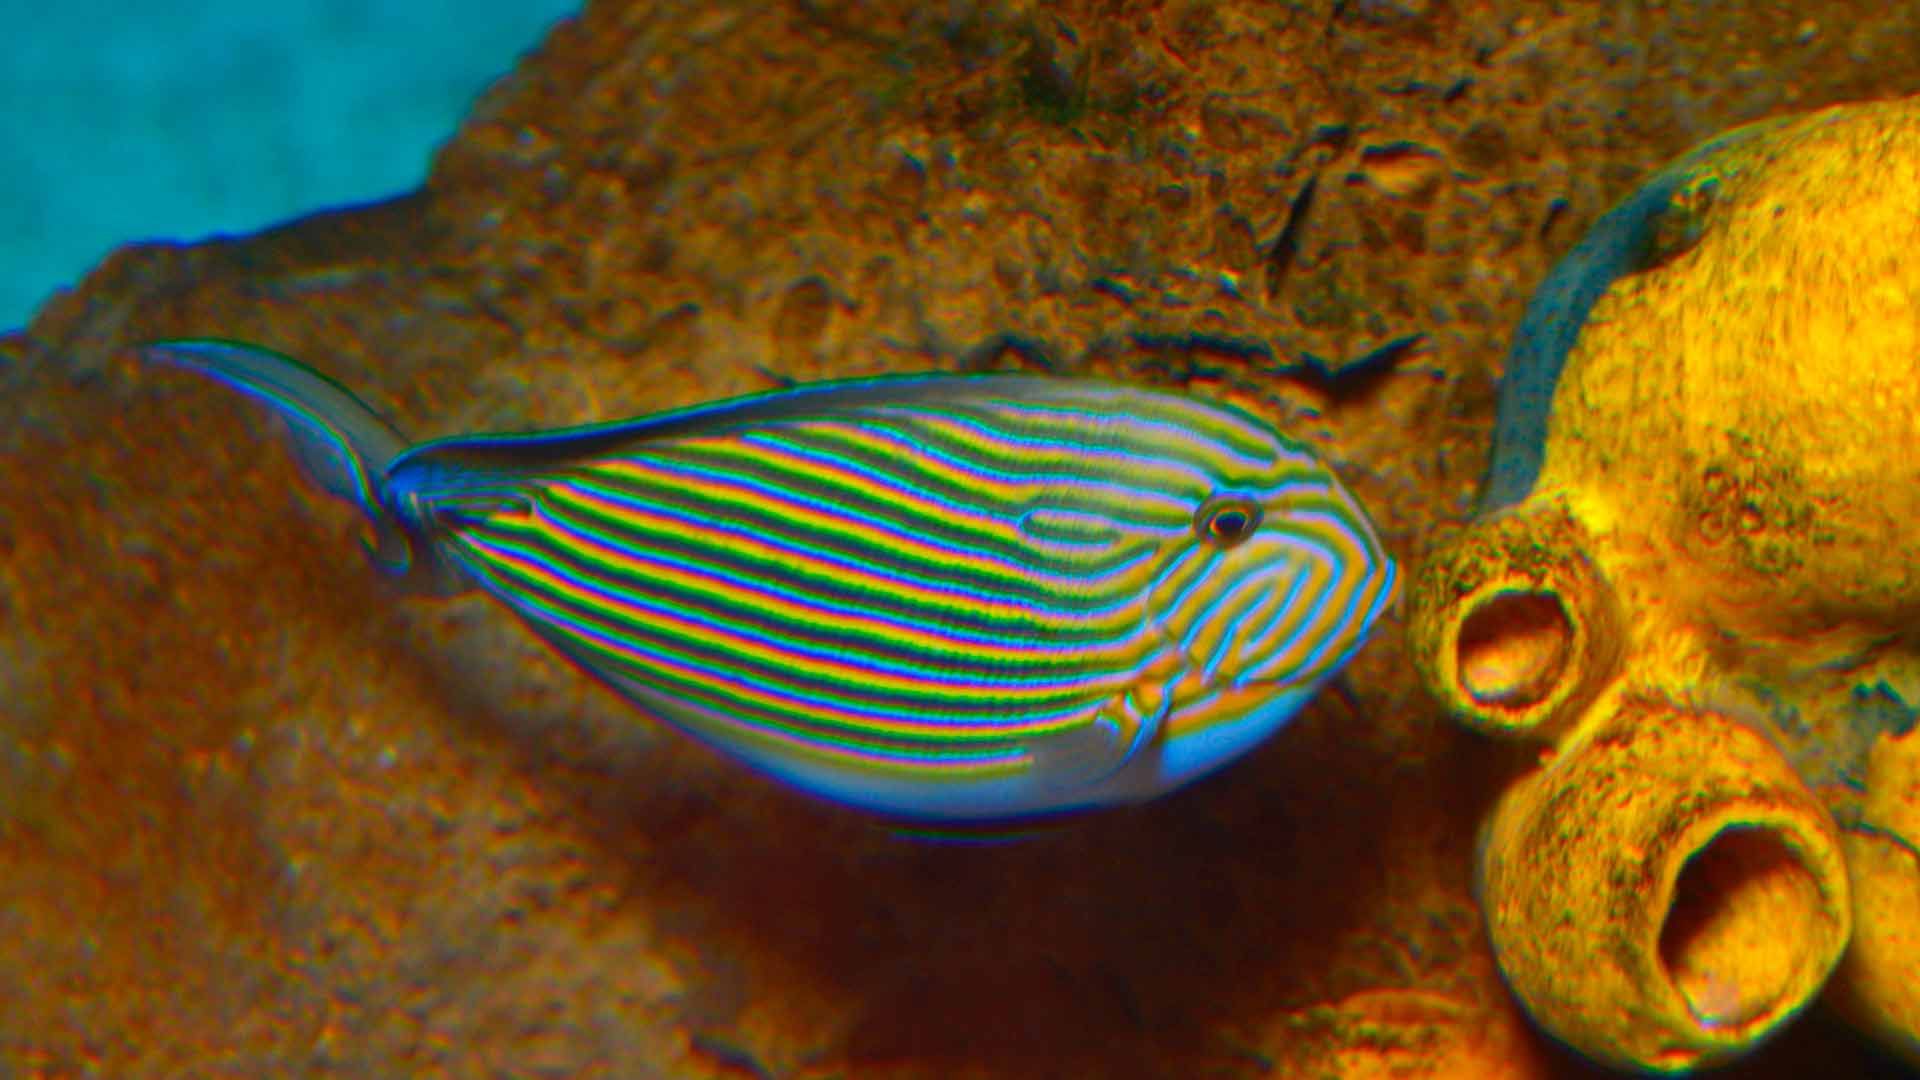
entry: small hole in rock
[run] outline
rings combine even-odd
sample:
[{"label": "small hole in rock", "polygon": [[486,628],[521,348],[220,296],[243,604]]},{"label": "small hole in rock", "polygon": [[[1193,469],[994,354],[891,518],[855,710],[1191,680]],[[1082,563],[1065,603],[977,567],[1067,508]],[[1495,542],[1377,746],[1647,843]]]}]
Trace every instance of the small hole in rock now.
[{"label": "small hole in rock", "polygon": [[1660,960],[1696,1018],[1707,1028],[1746,1023],[1777,1008],[1818,950],[1824,915],[1817,881],[1775,830],[1756,826],[1736,826],[1721,831],[1683,866],[1659,940]]},{"label": "small hole in rock", "polygon": [[1572,626],[1555,594],[1529,592],[1503,592],[1488,599],[1465,618],[1458,636],[1458,677],[1465,692],[1480,705],[1529,706],[1547,697],[1563,676],[1573,634]]}]

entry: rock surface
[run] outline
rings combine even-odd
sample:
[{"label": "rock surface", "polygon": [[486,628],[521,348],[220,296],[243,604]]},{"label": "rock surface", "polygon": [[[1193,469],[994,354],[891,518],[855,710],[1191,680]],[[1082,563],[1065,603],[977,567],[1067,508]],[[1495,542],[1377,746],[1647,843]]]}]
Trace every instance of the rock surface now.
[{"label": "rock surface", "polygon": [[[125,249],[0,349],[0,1072],[58,1075],[1003,1076],[1549,1076],[1578,1068],[1526,1029],[1497,978],[1468,886],[1474,827],[1514,763],[1444,724],[1418,692],[1394,623],[1350,669],[1351,703],[1329,694],[1248,762],[1180,796],[1002,846],[915,844],[766,784],[654,725],[553,657],[489,603],[394,596],[362,563],[350,512],[305,488],[269,425],[234,395],[133,364],[126,345],[184,333],[246,338],[309,359],[421,436],[607,419],[802,379],[900,369],[1022,367],[1118,374],[1239,401],[1311,441],[1340,469],[1404,557],[1435,527],[1464,516],[1481,467],[1499,355],[1532,283],[1634,177],[1708,134],[1759,115],[1920,86],[1919,13],[1879,2],[1726,14],[1727,6],[1425,2],[920,5],[818,3],[594,3],[477,106],[418,195],[200,247]],[[1806,1024],[1740,1069],[1753,1076],[1865,1070],[1850,1041]]]}]

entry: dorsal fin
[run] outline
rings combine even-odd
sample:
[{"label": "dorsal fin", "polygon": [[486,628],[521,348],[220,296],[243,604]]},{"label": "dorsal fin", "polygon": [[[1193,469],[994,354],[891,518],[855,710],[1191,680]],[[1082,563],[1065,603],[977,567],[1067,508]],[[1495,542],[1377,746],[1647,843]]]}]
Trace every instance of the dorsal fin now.
[{"label": "dorsal fin", "polygon": [[748,427],[801,417],[845,415],[891,405],[951,403],[959,406],[1013,395],[1029,401],[1078,396],[1140,393],[1120,384],[1016,374],[959,375],[948,373],[918,373],[819,383],[782,389],[630,419],[545,431],[456,436],[423,443],[404,453],[394,467],[448,466],[476,470],[534,468],[601,456],[620,448],[732,426]]}]

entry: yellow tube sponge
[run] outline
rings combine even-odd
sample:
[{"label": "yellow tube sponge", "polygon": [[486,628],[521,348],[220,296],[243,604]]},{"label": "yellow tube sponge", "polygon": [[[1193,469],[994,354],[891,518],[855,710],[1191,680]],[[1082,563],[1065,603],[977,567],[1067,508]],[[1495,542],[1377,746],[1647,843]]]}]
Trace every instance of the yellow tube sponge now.
[{"label": "yellow tube sponge", "polygon": [[1561,502],[1549,501],[1498,514],[1429,553],[1410,600],[1410,636],[1415,664],[1425,682],[1462,723],[1491,735],[1554,740],[1616,671],[1621,642],[1618,608],[1609,587],[1585,555],[1586,533]]},{"label": "yellow tube sponge", "polygon": [[1484,832],[1478,879],[1488,929],[1506,977],[1538,1023],[1588,1054],[1617,1067],[1675,1072],[1715,1063],[1739,1053],[1808,1003],[1840,957],[1850,930],[1849,886],[1836,828],[1826,811],[1763,736],[1725,717],[1645,699],[1622,702],[1606,726],[1506,792]]},{"label": "yellow tube sponge", "polygon": [[1837,1008],[1861,1029],[1920,1067],[1920,728],[1896,739],[1882,738],[1870,753],[1868,788],[1859,823],[1844,836],[1846,856],[1855,880],[1854,937],[1829,996]]},{"label": "yellow tube sponge", "polygon": [[1871,1036],[1920,1064],[1920,560],[1913,535],[1920,508],[1920,96],[1772,119],[1712,139],[1656,173],[1598,222],[1537,289],[1508,358],[1481,516],[1435,547],[1409,581],[1409,650],[1427,687],[1460,724],[1497,737],[1532,740],[1548,765],[1513,782],[1486,827],[1479,870],[1484,913],[1507,980],[1533,1017],[1582,1053],[1624,1068],[1673,1072],[1731,1059],[1799,1010],[1833,972],[1831,1001]]}]

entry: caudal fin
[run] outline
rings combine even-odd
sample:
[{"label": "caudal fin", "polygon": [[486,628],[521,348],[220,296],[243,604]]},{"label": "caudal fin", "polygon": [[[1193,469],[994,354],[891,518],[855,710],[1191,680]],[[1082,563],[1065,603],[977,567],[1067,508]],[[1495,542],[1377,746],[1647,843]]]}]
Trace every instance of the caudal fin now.
[{"label": "caudal fin", "polygon": [[230,341],[198,339],[155,342],[141,349],[144,360],[189,369],[242,392],[268,405],[289,427],[294,449],[308,477],[323,489],[357,506],[375,527],[374,557],[392,569],[404,569],[410,561],[407,540],[392,513],[383,506],[380,494],[390,463],[410,445],[404,437],[357,397],[331,379],[289,357],[258,347]]}]

